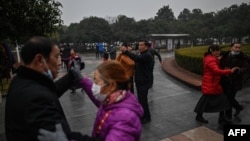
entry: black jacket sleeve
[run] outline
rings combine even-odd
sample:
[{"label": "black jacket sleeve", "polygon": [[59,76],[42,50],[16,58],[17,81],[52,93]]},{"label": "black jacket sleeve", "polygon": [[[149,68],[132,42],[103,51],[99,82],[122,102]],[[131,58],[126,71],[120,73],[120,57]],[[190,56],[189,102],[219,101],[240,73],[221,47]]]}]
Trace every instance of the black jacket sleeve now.
[{"label": "black jacket sleeve", "polygon": [[73,84],[74,80],[73,80],[74,78],[70,71],[68,73],[61,78],[56,81],[55,83],[57,91],[57,93],[58,97],[59,97],[69,89]]},{"label": "black jacket sleeve", "polygon": [[155,50],[154,51],[154,56],[155,54],[158,58],[161,63],[162,61],[162,59],[159,53]]},{"label": "black jacket sleeve", "polygon": [[72,132],[71,135],[70,139],[72,140],[81,141],[105,141],[103,139],[96,137],[91,137],[87,135],[82,135],[81,133],[77,132]]},{"label": "black jacket sleeve", "polygon": [[140,55],[137,55],[127,51],[123,53],[128,56],[133,60],[136,62],[142,63],[150,61],[149,62],[152,60],[151,55],[148,51],[145,52]]}]

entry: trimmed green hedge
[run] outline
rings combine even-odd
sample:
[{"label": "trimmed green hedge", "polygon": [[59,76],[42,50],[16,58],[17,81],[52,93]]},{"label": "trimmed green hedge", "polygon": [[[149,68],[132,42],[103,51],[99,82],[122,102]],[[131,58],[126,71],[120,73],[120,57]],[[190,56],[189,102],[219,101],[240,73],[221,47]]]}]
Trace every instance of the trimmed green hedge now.
[{"label": "trimmed green hedge", "polygon": [[[202,75],[202,62],[204,53],[207,51],[208,47],[209,46],[198,46],[196,47],[181,48],[176,50],[175,51],[175,59],[177,63],[179,66],[192,72],[197,74]],[[241,46],[241,50],[249,56],[250,56],[250,44],[245,44]],[[230,45],[222,45],[221,47],[223,51],[226,51],[230,49]]]}]

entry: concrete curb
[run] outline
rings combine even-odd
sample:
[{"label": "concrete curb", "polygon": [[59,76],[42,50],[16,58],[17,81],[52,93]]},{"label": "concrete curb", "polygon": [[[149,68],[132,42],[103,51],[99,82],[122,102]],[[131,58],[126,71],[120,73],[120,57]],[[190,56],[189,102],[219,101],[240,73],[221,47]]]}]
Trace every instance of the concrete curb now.
[{"label": "concrete curb", "polygon": [[201,84],[201,82],[202,76],[195,74],[191,72],[180,67],[176,62],[174,57],[170,57],[163,60],[163,62],[162,69],[168,74],[180,81],[189,86],[198,90],[200,90]]}]

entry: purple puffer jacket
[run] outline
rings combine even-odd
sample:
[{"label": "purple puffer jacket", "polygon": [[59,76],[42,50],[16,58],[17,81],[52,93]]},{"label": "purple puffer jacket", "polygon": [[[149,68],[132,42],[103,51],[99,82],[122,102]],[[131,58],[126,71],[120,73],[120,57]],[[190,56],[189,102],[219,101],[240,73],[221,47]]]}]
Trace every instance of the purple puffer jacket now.
[{"label": "purple puffer jacket", "polygon": [[95,121],[94,127],[92,132],[92,136],[95,137],[97,136],[95,132],[100,121],[104,116],[106,112],[111,110],[111,112],[107,119],[105,121],[100,132],[100,137],[104,139],[106,140],[104,141],[138,141],[140,140],[141,130],[141,125],[140,118],[141,118],[143,114],[143,110],[136,97],[129,90],[126,94],[125,98],[122,100],[120,102],[108,105],[102,105],[99,101],[95,99],[91,91],[92,83],[88,78],[83,78],[80,82],[80,83],[85,91],[89,97],[99,109],[98,110]]}]

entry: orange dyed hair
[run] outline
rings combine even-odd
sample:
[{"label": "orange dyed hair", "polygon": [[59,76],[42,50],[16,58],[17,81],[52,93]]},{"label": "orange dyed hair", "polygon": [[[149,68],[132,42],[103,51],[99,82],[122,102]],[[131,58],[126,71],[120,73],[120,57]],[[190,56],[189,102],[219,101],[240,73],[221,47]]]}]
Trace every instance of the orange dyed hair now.
[{"label": "orange dyed hair", "polygon": [[123,89],[128,89],[128,87],[129,77],[125,71],[125,70],[121,64],[117,61],[113,60],[109,60],[104,62],[97,67],[97,69],[103,78],[103,80],[108,81],[112,80],[117,83],[118,88]]}]

